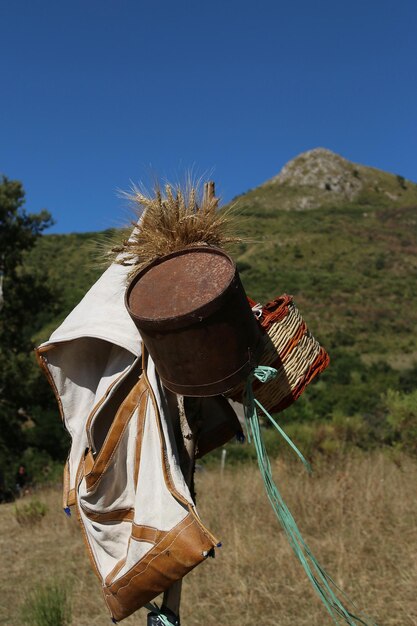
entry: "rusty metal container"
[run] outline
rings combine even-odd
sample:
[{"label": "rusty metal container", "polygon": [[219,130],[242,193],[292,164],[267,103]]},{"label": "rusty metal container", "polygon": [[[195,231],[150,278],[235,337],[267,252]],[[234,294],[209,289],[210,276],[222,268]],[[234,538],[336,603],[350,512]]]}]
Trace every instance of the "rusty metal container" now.
[{"label": "rusty metal container", "polygon": [[155,363],[159,375],[163,384],[170,390],[181,395],[206,397],[224,393],[246,378],[257,364],[262,350],[261,333],[248,302],[234,262],[223,250],[206,246],[199,246],[185,249],[157,259],[138,273],[128,286],[125,299],[127,309],[139,330],[145,345]]}]

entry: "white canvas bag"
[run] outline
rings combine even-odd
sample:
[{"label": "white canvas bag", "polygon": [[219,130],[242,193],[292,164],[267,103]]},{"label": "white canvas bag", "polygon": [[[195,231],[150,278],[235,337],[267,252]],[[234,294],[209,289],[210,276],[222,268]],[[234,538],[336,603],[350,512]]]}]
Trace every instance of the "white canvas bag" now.
[{"label": "white canvas bag", "polygon": [[181,472],[170,419],[168,401],[151,359],[142,360],[142,341],[124,306],[125,285],[128,268],[114,263],[100,278],[48,341],[37,349],[38,358],[55,391],[64,423],[71,436],[72,444],[65,471],[64,490],[64,507],[75,505],[92,564],[102,584],[105,599],[114,620],[123,619],[169,587],[210,554],[218,542],[201,523],[188,487]]}]

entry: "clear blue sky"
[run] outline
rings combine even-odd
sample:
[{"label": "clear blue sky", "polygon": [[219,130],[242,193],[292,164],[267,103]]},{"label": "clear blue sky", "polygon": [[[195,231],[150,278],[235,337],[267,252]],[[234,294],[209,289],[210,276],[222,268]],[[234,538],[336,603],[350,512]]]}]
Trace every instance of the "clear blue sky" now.
[{"label": "clear blue sky", "polygon": [[27,193],[27,210],[49,209],[57,221],[51,232],[99,230],[124,223],[127,210],[116,189],[128,189],[131,181],[149,181],[152,174],[175,180],[188,168],[199,174],[210,171],[225,201],[275,175],[287,161],[302,151],[323,145],[358,163],[368,164],[417,181],[417,0],[375,0],[325,1],[297,0],[213,0],[209,2],[174,0],[0,0],[0,50],[2,62],[0,113],[0,172],[22,181]]}]

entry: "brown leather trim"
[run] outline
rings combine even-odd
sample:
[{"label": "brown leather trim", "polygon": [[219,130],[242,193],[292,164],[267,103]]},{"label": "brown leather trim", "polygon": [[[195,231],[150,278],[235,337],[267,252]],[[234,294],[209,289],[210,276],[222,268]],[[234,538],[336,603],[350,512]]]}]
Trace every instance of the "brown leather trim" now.
[{"label": "brown leather trim", "polygon": [[[34,350],[37,362],[52,389],[57,403],[61,419],[65,425],[63,405],[54,380],[47,366],[45,357],[42,355],[55,347],[54,343],[47,346],[37,348]],[[70,501],[70,493],[69,489],[70,481],[68,459],[64,468],[63,487],[62,496],[63,508],[68,508],[66,507],[71,506],[75,503]]]},{"label": "brown leather trim", "polygon": [[[104,583],[106,586],[110,584],[111,584],[111,582],[117,575],[124,565],[126,561],[126,558],[123,558],[119,561],[118,561],[114,567],[106,577]],[[130,539],[129,541],[129,546],[130,544]]]},{"label": "brown leather trim", "polygon": [[86,426],[87,438],[91,449],[92,448],[91,433],[91,424],[93,419],[101,407],[107,399],[112,390],[120,381],[126,374],[124,371],[120,376],[110,384],[105,393],[100,400],[94,407],[87,419]]},{"label": "brown leather trim", "polygon": [[146,370],[147,360],[147,353],[144,348],[143,353],[143,377],[147,385],[149,392],[149,396],[153,406],[156,417],[156,421],[160,440],[162,461],[163,473],[166,484],[171,493],[182,503],[187,506],[189,503],[176,489],[170,473],[169,464],[167,456],[166,448],[164,444],[164,438],[162,426],[160,420],[160,416],[154,392],[147,376]]},{"label": "brown leather trim", "polygon": [[[155,543],[146,555],[118,580],[114,580],[125,564],[125,558],[118,562],[104,582],[96,563],[94,553],[89,543],[83,520],[84,511],[77,500],[77,513],[83,537],[94,571],[103,585],[103,591],[108,608],[116,620],[123,619],[168,588],[202,561],[210,550],[216,545],[217,541],[202,524],[193,506],[176,489],[171,476],[160,415],[153,390],[144,374],[140,382],[145,386],[138,398],[138,390],[135,385],[135,405],[130,413],[125,409],[124,421],[129,420],[135,409],[139,404],[138,428],[143,432],[143,424],[140,415],[145,422],[146,415],[147,399],[150,398],[155,412],[156,423],[160,440],[164,478],[172,495],[187,508],[188,512],[182,522],[169,531],[161,531],[147,527],[138,527],[133,530],[130,540],[145,541],[154,539]],[[89,476],[97,471],[97,460],[102,464],[102,473],[106,470],[118,440],[114,434],[108,439],[113,442],[111,447],[106,437]],[[77,490],[85,474],[84,458],[82,458],[77,473]],[[120,422],[115,429],[121,437],[123,433],[123,421],[118,411],[114,420]],[[119,409],[122,414],[122,406],[130,405],[130,393]],[[139,461],[135,461],[135,472],[139,465]]]},{"label": "brown leather trim", "polygon": [[[93,552],[91,548],[85,528],[80,509],[79,501],[76,497],[76,505],[77,517],[82,533],[82,537],[85,545],[87,549],[88,555],[94,571],[101,583],[102,581],[102,577],[98,568]],[[76,489],[78,490],[84,475],[84,458],[82,457],[77,471],[76,482]]]},{"label": "brown leather trim", "polygon": [[91,458],[87,457],[87,463],[85,467],[86,473],[86,481],[87,491],[89,491],[97,485],[110,463],[121,439],[137,406],[143,406],[143,398],[147,390],[146,384],[141,377],[138,382],[131,390],[126,399],[120,406],[117,412],[101,449],[95,458],[93,464],[91,464]]},{"label": "brown leather trim", "polygon": [[131,537],[136,540],[150,543],[155,544],[159,543],[166,535],[168,531],[163,531],[156,528],[145,525],[132,524],[132,528]]},{"label": "brown leather trim", "polygon": [[144,430],[146,419],[147,409],[149,397],[149,392],[147,388],[147,392],[141,396],[139,406],[137,422],[137,431],[136,440],[135,457],[134,478],[135,492],[136,490],[139,472],[141,454]]},{"label": "brown leather trim", "polygon": [[91,449],[90,449],[86,452],[84,460],[84,469],[85,475],[89,475],[91,472],[94,466],[94,457],[92,453]]},{"label": "brown leather trim", "polygon": [[54,380],[46,364],[46,360],[43,356],[43,352],[44,353],[55,347],[53,344],[48,346],[42,347],[35,349],[35,354],[37,362],[40,367],[45,375],[53,391],[58,405],[61,418],[64,422],[64,414],[62,402],[60,397]]},{"label": "brown leather trim", "polygon": [[[76,497],[76,492],[74,489],[74,504],[76,505],[77,517],[82,533],[83,540],[85,544],[88,554],[91,563],[94,571],[101,583],[104,581],[99,570],[92,550],[87,535],[82,517],[79,501]],[[121,377],[119,376],[107,390],[105,395],[100,403],[95,408],[90,415],[86,427],[88,435],[89,433],[89,427],[93,417],[101,405],[107,398],[111,390]],[[85,460],[84,455],[80,460],[80,462],[77,470],[76,481],[76,489],[78,492],[81,483],[85,475],[85,469],[84,464]],[[119,568],[119,570],[123,563],[122,561]],[[125,376],[125,372],[124,374],[121,376]]]},{"label": "brown leather trim", "polygon": [[119,375],[116,380],[112,382],[99,402],[93,409],[87,419],[86,426],[87,436],[90,448],[96,452],[101,448],[104,441],[100,441],[97,448],[95,438],[96,418],[102,424],[107,424],[107,430],[109,429],[113,421],[115,415],[118,409],[128,396],[133,387],[139,380],[141,373],[141,363],[139,358],[136,358],[130,367]]},{"label": "brown leather trim", "polygon": [[177,490],[172,479],[167,453],[166,449],[160,415],[156,400],[155,395],[148,379],[146,371],[147,357],[147,351],[143,345],[142,364],[143,378],[147,385],[148,386],[149,394],[155,413],[161,447],[162,465],[164,478],[167,486],[173,496],[180,502],[186,506],[197,522],[201,529],[212,542],[215,546],[219,543],[218,541],[201,522],[194,508]]},{"label": "brown leather trim", "polygon": [[74,506],[76,503],[76,491],[75,489],[71,489],[68,493],[68,494],[67,500],[68,506]]},{"label": "brown leather trim", "polygon": [[103,588],[104,597],[113,617],[118,621],[128,616],[154,598],[184,576],[199,563],[204,560],[207,554],[215,545],[202,529],[200,524],[193,514],[189,513],[178,525],[164,535],[135,566],[114,582],[110,584],[105,584]]},{"label": "brown leather trim", "polygon": [[101,512],[97,512],[90,509],[84,505],[80,505],[84,514],[89,520],[104,524],[108,523],[121,522],[127,521],[132,523],[134,516],[134,508],[117,509],[112,511]]},{"label": "brown leather trim", "polygon": [[63,500],[62,501],[63,507],[64,509],[68,507],[69,505],[68,500],[70,489],[70,482],[69,463],[69,459],[67,459],[67,460],[64,467],[63,474],[63,483],[62,496]]}]

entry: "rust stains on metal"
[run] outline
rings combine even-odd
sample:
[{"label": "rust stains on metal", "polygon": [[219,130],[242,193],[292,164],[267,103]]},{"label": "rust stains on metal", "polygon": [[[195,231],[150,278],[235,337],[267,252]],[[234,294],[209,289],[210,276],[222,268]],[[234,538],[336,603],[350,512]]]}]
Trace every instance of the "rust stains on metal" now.
[{"label": "rust stains on metal", "polygon": [[200,308],[220,295],[233,279],[235,268],[230,258],[222,255],[209,248],[205,248],[187,253],[176,253],[162,263],[156,264],[144,273],[131,292],[130,299],[130,306],[137,316],[143,319],[169,319],[188,314]]},{"label": "rust stains on metal", "polygon": [[262,345],[260,331],[250,307],[236,268],[231,258],[221,250],[204,246],[186,249],[163,257],[152,263],[137,274],[129,286],[126,295],[126,306],[138,328],[164,385],[173,392],[187,396],[210,396],[224,393],[246,377],[257,364]]}]

